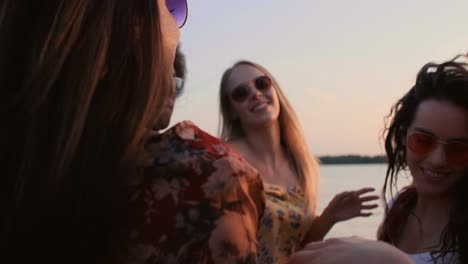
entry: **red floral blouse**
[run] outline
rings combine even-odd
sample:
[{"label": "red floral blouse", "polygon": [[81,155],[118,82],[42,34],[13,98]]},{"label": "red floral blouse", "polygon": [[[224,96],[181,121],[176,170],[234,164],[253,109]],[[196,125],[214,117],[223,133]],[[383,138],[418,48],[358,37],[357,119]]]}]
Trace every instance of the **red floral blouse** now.
[{"label": "red floral blouse", "polygon": [[131,185],[130,208],[129,255],[126,263],[258,263],[256,256],[257,251],[256,232],[259,219],[263,213],[265,201],[262,183],[257,171],[252,167],[239,155],[219,139],[211,136],[189,122],[185,121],[176,125],[164,133],[150,139],[146,149],[154,157],[144,171],[143,177],[134,181]]}]

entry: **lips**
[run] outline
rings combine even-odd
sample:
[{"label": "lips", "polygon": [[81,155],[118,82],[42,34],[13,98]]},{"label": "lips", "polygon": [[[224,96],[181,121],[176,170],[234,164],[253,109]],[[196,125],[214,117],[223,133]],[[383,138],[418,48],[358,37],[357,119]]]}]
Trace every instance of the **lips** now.
[{"label": "lips", "polygon": [[421,168],[423,174],[428,181],[431,182],[437,183],[446,179],[449,177],[449,172],[444,171],[440,171],[428,169]]},{"label": "lips", "polygon": [[270,104],[268,100],[258,100],[250,107],[250,111],[253,112],[255,112],[263,110],[267,108],[269,104]]}]

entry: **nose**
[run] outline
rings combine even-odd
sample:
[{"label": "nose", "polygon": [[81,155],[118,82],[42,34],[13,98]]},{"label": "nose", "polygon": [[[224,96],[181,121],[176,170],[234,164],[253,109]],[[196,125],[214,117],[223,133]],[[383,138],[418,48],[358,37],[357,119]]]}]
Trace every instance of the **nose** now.
[{"label": "nose", "polygon": [[257,98],[259,96],[263,95],[255,86],[255,84],[249,84],[248,87],[249,93],[249,97],[248,95],[249,100],[252,99]]},{"label": "nose", "polygon": [[264,96],[263,93],[258,90],[254,88],[254,90],[251,90],[250,97],[249,95],[249,100],[250,100],[254,101],[259,99],[259,98]]},{"label": "nose", "polygon": [[433,151],[429,154],[428,159],[431,164],[434,168],[439,168],[443,167],[447,165],[446,152],[445,154],[444,146],[443,144],[439,144],[434,151]]}]

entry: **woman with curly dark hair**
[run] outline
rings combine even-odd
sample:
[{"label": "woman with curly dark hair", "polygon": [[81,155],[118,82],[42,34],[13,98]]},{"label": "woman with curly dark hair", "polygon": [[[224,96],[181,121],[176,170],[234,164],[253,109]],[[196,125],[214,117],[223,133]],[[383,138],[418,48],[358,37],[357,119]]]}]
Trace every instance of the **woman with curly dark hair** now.
[{"label": "woman with curly dark hair", "polygon": [[[416,263],[468,263],[468,252],[466,248],[468,229],[468,214],[464,207],[468,197],[468,64],[459,60],[466,60],[466,56],[458,56],[454,59],[441,64],[429,63],[422,68],[417,76],[415,85],[392,107],[384,134],[388,166],[383,193],[384,197],[390,194],[390,199],[386,200],[386,216],[379,231],[378,239],[394,245],[411,256]],[[398,179],[404,171],[409,171],[413,183],[399,191],[396,186]]]}]

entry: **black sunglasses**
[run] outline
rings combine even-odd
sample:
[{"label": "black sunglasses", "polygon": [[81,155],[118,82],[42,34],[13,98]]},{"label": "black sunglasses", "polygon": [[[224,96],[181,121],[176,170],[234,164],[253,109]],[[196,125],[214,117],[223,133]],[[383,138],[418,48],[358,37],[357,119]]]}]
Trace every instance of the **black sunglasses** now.
[{"label": "black sunglasses", "polygon": [[181,28],[183,27],[187,19],[188,15],[188,7],[187,0],[166,0],[166,5],[171,14],[175,20],[180,29]]},{"label": "black sunglasses", "polygon": [[[248,84],[241,84],[232,90],[231,96],[234,101],[238,102],[242,102],[246,100],[250,94],[252,90]],[[260,76],[254,79],[255,88],[259,91],[263,92],[269,90],[272,84],[271,80],[268,76],[264,75],[266,76]]]}]

